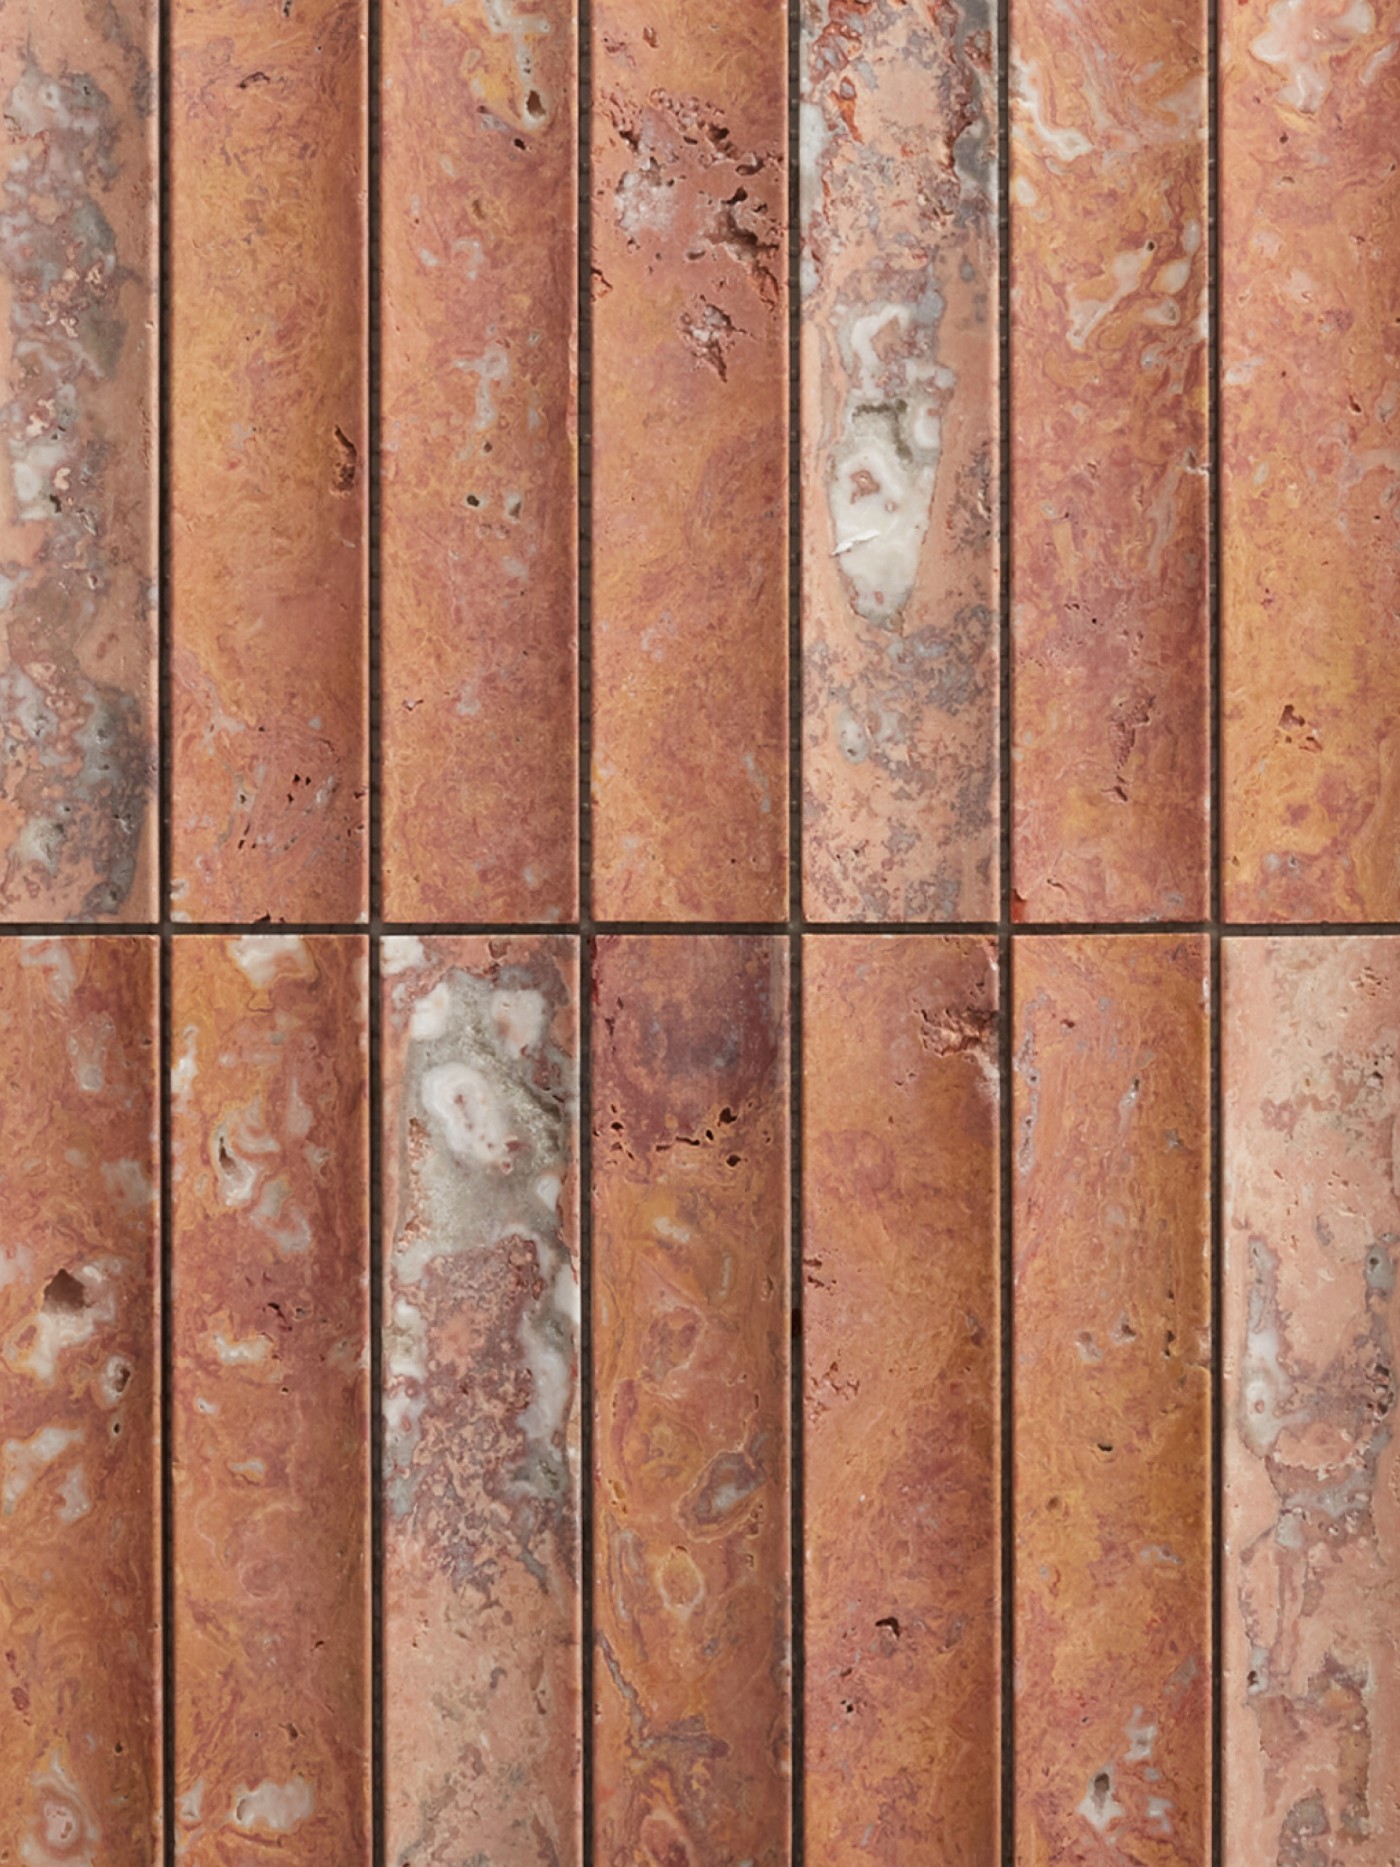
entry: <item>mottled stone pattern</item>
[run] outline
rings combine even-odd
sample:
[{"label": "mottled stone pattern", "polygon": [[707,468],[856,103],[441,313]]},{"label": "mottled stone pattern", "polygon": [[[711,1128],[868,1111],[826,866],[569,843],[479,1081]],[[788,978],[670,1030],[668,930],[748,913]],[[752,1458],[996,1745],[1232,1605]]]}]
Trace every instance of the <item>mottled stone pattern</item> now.
[{"label": "mottled stone pattern", "polygon": [[597,1867],[708,1867],[717,1862],[786,1867],[791,1837],[789,1615],[787,954],[784,941],[748,936],[664,936],[599,940],[593,981],[593,1269],[595,1578],[594,1838]]},{"label": "mottled stone pattern", "polygon": [[9,0],[0,23],[0,103],[5,125],[0,160],[0,436],[8,466],[0,483],[0,917],[17,920],[154,918],[155,454],[155,0]]},{"label": "mottled stone pattern", "polygon": [[132,937],[6,940],[0,947],[0,1241],[0,1858],[25,1867],[147,1867],[160,1856],[160,1704],[158,1507],[155,942]]},{"label": "mottled stone pattern", "polygon": [[457,1867],[470,1860],[518,1863],[520,1867],[575,1867],[581,1857],[581,1607],[579,1566],[577,940],[565,938],[394,938],[383,943],[385,1236],[384,1271],[385,1750],[388,1859],[396,1867]]},{"label": "mottled stone pattern", "polygon": [[1012,0],[1011,290],[1014,912],[1025,921],[1186,919],[1204,917],[1208,902],[1208,463],[1206,409],[1206,0],[1144,6],[1133,0],[1106,0],[1090,9],[1042,0]]},{"label": "mottled stone pattern", "polygon": [[994,19],[984,0],[914,8],[900,0],[804,0],[801,70],[804,777],[804,896],[814,919],[931,920],[993,918],[997,899],[998,648],[996,543],[997,360],[996,115]]},{"label": "mottled stone pattern", "polygon": [[808,1858],[826,1867],[941,1862],[990,1867],[999,1860],[999,1315],[997,966],[993,942],[908,935],[808,938],[804,944],[804,1241],[805,1833]]},{"label": "mottled stone pattern", "polygon": [[1015,945],[1013,1236],[1016,1855],[1022,1867],[1133,1861],[1147,1867],[1199,1867],[1209,1856],[1211,1785],[1208,952],[1204,937],[1147,936],[1025,939]]},{"label": "mottled stone pattern", "polygon": [[774,919],[787,912],[787,206],[786,7],[777,0],[698,0],[665,8],[646,0],[598,0],[592,9],[593,575],[593,748],[594,908],[604,919]]},{"label": "mottled stone pattern", "polygon": [[1364,920],[1400,918],[1400,328],[1395,313],[1400,262],[1400,173],[1394,157],[1400,110],[1400,10],[1393,0],[1237,0],[1222,9],[1220,111],[1223,890],[1231,920]]},{"label": "mottled stone pattern", "polygon": [[403,0],[382,10],[382,369],[384,885],[386,915],[396,920],[564,920],[576,911],[578,786],[576,328],[577,315],[576,30],[572,0]]},{"label": "mottled stone pattern", "polygon": [[367,1093],[367,949],[360,937],[267,935],[183,938],[174,942],[172,1001],[172,1261],[175,1814],[178,1856],[191,1867],[244,1867],[266,1855],[326,1867],[369,1867],[369,1519]]},{"label": "mottled stone pattern", "polygon": [[1225,1833],[1227,1866],[1390,1867],[1400,1856],[1400,1466],[1395,1445],[1400,1185],[1395,1139],[1400,1108],[1400,941],[1390,937],[1228,941],[1225,954],[1224,1101],[1225,1164],[1225,1562],[1223,1606]]},{"label": "mottled stone pattern", "polygon": [[173,0],[171,19],[171,610],[172,912],[191,921],[347,921],[366,911],[367,716],[366,549],[366,0]]}]

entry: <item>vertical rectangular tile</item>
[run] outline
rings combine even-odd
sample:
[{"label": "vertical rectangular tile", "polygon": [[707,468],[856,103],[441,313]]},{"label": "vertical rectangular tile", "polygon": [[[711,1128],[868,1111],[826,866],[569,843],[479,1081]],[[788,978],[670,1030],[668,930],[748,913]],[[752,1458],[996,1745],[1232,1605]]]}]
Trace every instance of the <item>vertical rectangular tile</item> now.
[{"label": "vertical rectangular tile", "polygon": [[161,1841],[158,1325],[156,1182],[156,942],[134,937],[9,940],[0,944],[0,1203],[0,1648],[0,1852],[17,1863],[102,1862],[104,1867],[150,1867]]},{"label": "vertical rectangular tile", "polygon": [[1087,11],[1042,0],[1012,0],[1011,294],[1014,909],[1024,921],[1198,919],[1208,911],[1208,565],[1206,0],[1151,6],[1113,0]]},{"label": "vertical rectangular tile", "polygon": [[1221,11],[1220,117],[1223,892],[1227,918],[1238,921],[1380,920],[1400,917],[1400,659],[1400,454],[1396,280],[1400,259],[1400,174],[1394,160],[1400,93],[1394,5],[1285,6],[1276,0],[1238,0]]},{"label": "vertical rectangular tile", "polygon": [[579,947],[573,938],[389,938],[383,945],[384,1065],[384,1647],[387,1852],[393,1862],[522,1861],[578,1867],[582,1844],[577,1027]]},{"label": "vertical rectangular tile", "polygon": [[187,936],[174,941],[172,996],[172,1421],[174,1589],[175,1809],[179,1858],[193,1867],[242,1867],[254,1850],[282,1851],[343,1867],[369,1867],[369,1523],[367,1058],[367,947],[359,937],[252,935],[232,939]]},{"label": "vertical rectangular tile", "polygon": [[788,1076],[786,943],[765,937],[704,935],[600,939],[593,982],[593,1264],[595,1580],[594,1841],[597,1860],[786,1865],[790,1855]]},{"label": "vertical rectangular tile", "polygon": [[1146,936],[1024,939],[1015,946],[1013,1237],[1016,1837],[1022,1867],[1114,1858],[1197,1865],[1208,1857],[1211,1801],[1211,1649],[1208,945],[1204,937]]},{"label": "vertical rectangular tile", "polygon": [[997,559],[998,343],[995,32],[989,8],[973,0],[922,10],[891,0],[855,8],[835,0],[804,0],[801,74],[804,784],[804,898],[813,919],[968,920],[995,918],[997,901],[999,658]]},{"label": "vertical rectangular tile", "polygon": [[5,121],[0,222],[0,419],[9,465],[0,506],[0,608],[6,624],[0,683],[0,917],[12,920],[147,920],[155,918],[156,299],[156,0],[117,0],[98,10],[78,0],[11,0],[0,23],[0,95]]},{"label": "vertical rectangular tile", "polygon": [[573,0],[444,7],[439,0],[401,0],[382,12],[382,691],[385,914],[393,920],[569,920],[577,905],[577,283],[576,20]]},{"label": "vertical rectangular tile", "polygon": [[1000,1698],[999,1458],[998,989],[995,944],[979,939],[868,936],[804,941],[803,1085],[804,1237],[805,1833],[808,1858],[825,1863],[943,1861],[986,1867],[999,1860]]},{"label": "vertical rectangular tile", "polygon": [[645,0],[597,0],[592,10],[593,590],[592,655],[594,908],[603,919],[754,920],[786,917],[787,897],[787,7],[778,0],[699,0],[660,11]]},{"label": "vertical rectangular tile", "polygon": [[1400,1213],[1395,1137],[1400,1098],[1400,940],[1334,937],[1231,941],[1226,944],[1224,1054],[1225,1217],[1225,1566],[1223,1594],[1225,1860],[1229,1867],[1343,1861],[1350,1867],[1387,1867],[1400,1856],[1400,1466],[1395,1447],[1397,1302],[1395,1292]]},{"label": "vertical rectangular tile", "polygon": [[171,0],[171,646],[172,913],[185,921],[337,921],[363,919],[366,911],[367,691],[366,0],[298,0],[252,7],[243,0]]}]

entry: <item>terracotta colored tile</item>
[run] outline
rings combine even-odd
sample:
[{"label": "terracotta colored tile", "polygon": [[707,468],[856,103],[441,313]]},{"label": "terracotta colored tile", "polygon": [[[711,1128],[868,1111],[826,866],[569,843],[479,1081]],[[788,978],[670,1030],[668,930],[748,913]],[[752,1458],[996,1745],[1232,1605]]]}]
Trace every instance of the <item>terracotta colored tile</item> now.
[{"label": "terracotta colored tile", "polygon": [[1227,916],[1236,920],[1362,920],[1400,917],[1400,666],[1395,649],[1400,607],[1400,459],[1396,439],[1400,345],[1395,299],[1400,250],[1400,175],[1393,160],[1400,98],[1394,5],[1332,2],[1302,8],[1272,0],[1240,0],[1223,10],[1220,78],[1222,435],[1221,502],[1223,885]]},{"label": "terracotta colored tile", "polygon": [[156,942],[112,937],[99,939],[7,940],[0,947],[0,1206],[4,1213],[0,1272],[0,1857],[37,1866],[101,1861],[103,1867],[148,1867],[160,1854],[159,1482],[156,1177]]},{"label": "terracotta colored tile", "polygon": [[1206,361],[1206,0],[1151,6],[1112,0],[1089,13],[1039,0],[1012,0],[1011,260],[1014,890],[1017,918],[1036,921],[1202,918],[1208,907],[1208,471]]},{"label": "terracotta colored tile", "polygon": [[1389,1867],[1400,1855],[1400,1465],[1395,1446],[1397,1300],[1395,1272],[1400,1225],[1394,1138],[1399,1097],[1400,941],[1377,937],[1228,942],[1225,953],[1224,1126],[1226,1162],[1224,1333],[1225,1431],[1224,1715],[1225,1859],[1229,1867],[1343,1861],[1349,1867]]},{"label": "terracotta colored tile", "polygon": [[577,942],[566,938],[404,938],[384,941],[384,1413],[386,1790],[388,1859],[421,1867],[455,1867],[472,1858],[574,1867],[581,1857],[581,1628],[579,1564]]},{"label": "terracotta colored tile", "polygon": [[997,349],[996,92],[993,16],[978,0],[927,10],[888,0],[860,6],[805,0],[801,74],[803,191],[803,397],[804,895],[814,919],[977,919],[995,917],[998,883]]},{"label": "terracotta colored tile", "polygon": [[180,1858],[192,1867],[245,1867],[254,1849],[347,1867],[369,1867],[369,1501],[366,941],[353,937],[242,936],[174,941],[172,1032],[172,1274],[176,1817]]},{"label": "terracotta colored tile", "polygon": [[804,1121],[805,1829],[808,1857],[827,1866],[935,1860],[987,1867],[1000,1860],[998,1353],[999,1312],[997,975],[994,944],[980,939],[811,937],[804,942]]},{"label": "terracotta colored tile", "polygon": [[786,1867],[790,1838],[787,957],[785,942],[745,935],[600,939],[593,982],[593,1267],[595,1583],[594,1839],[599,1867],[644,1861],[699,1867],[720,1861]]},{"label": "terracotta colored tile", "polygon": [[1143,936],[1019,940],[1014,951],[1014,1473],[1017,1859],[1025,1867],[1119,1859],[1199,1867],[1209,1853],[1211,1778],[1208,953],[1204,937]]},{"label": "terracotta colored tile", "polygon": [[155,0],[116,0],[99,10],[75,0],[12,0],[0,25],[0,94],[5,120],[0,255],[4,316],[0,337],[0,422],[9,462],[0,526],[5,643],[0,656],[0,917],[13,920],[152,919],[155,915],[155,719],[156,119]]},{"label": "terracotta colored tile", "polygon": [[776,0],[698,0],[661,10],[646,0],[596,0],[593,21],[593,773],[594,909],[604,919],[777,919],[787,914],[787,8]]},{"label": "terracotta colored tile", "polygon": [[402,0],[382,11],[382,297],[384,893],[386,914],[395,920],[570,919],[577,909],[577,459],[575,395],[577,298],[576,25],[572,0],[532,0],[528,6],[443,6],[440,0]]},{"label": "terracotta colored tile", "polygon": [[172,909],[178,919],[332,921],[363,918],[366,901],[367,714],[366,397],[366,0],[306,0],[252,7],[243,0],[173,0],[171,20],[171,347]]}]

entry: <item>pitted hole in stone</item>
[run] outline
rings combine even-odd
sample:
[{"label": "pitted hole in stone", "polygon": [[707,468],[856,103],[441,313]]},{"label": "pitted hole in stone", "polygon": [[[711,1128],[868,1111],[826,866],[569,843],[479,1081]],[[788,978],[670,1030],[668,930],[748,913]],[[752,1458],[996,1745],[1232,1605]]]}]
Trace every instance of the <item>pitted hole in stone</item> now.
[{"label": "pitted hole in stone", "polygon": [[898,1642],[901,1637],[901,1625],[897,1616],[891,1615],[877,1619],[875,1625],[878,1630],[883,1630],[890,1633],[894,1641]]},{"label": "pitted hole in stone", "polygon": [[355,486],[358,468],[358,450],[341,428],[338,424],[332,430],[338,452],[332,468],[332,492],[339,494],[348,494]]},{"label": "pitted hole in stone", "polygon": [[87,1294],[83,1284],[65,1268],[61,1268],[45,1287],[42,1303],[43,1311],[52,1314],[77,1314],[87,1307]]}]

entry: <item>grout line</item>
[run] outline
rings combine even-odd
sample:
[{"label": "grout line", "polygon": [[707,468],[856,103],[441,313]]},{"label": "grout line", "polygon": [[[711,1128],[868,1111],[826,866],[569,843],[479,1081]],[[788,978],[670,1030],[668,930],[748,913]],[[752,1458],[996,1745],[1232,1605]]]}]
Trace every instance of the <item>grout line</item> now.
[{"label": "grout line", "polygon": [[380,1863],[386,1860],[384,1637],[384,1512],[380,1475],[383,1469],[383,1138],[381,1113],[383,1105],[381,962],[381,939],[377,934],[370,939],[368,1008],[369,1024],[368,1129],[369,1200],[368,1285],[370,1450],[369,1469],[371,1695],[370,1712],[370,1785],[373,1862]]},{"label": "grout line", "polygon": [[787,22],[788,402],[788,683],[789,919],[794,932],[803,928],[804,888],[802,725],[803,721],[803,675],[802,616],[803,600],[801,451],[801,199],[800,108],[802,61],[801,0],[789,0]]},{"label": "grout line", "polygon": [[594,1845],[594,1761],[592,1739],[594,1720],[594,1631],[593,1586],[595,1555],[595,1532],[593,1507],[594,1417],[592,1297],[593,1230],[592,1219],[593,1128],[592,1089],[592,939],[579,941],[579,1044],[578,1089],[580,1326],[579,1331],[580,1488],[579,1500],[580,1644],[580,1742],[581,1756],[580,1809],[583,1867],[591,1867]]},{"label": "grout line", "polygon": [[803,1275],[805,1213],[803,1163],[804,952],[801,934],[788,939],[789,961],[790,1295],[790,1453],[789,1508],[791,1577],[790,1670],[792,1701],[792,1867],[802,1867],[805,1857],[805,1427],[803,1400],[805,1381]]},{"label": "grout line", "polygon": [[383,767],[382,724],[382,451],[381,352],[382,348],[381,147],[381,114],[382,14],[379,0],[367,0],[367,83],[366,188],[367,274],[365,284],[366,345],[367,493],[365,510],[366,534],[368,796],[367,800],[369,927],[377,932],[383,917],[382,828],[381,814]]},{"label": "grout line", "polygon": [[171,979],[172,943],[161,939],[158,960],[159,1067],[157,1076],[159,1173],[158,1178],[158,1284],[159,1364],[158,1403],[160,1462],[159,1486],[160,1536],[159,1622],[161,1633],[162,1856],[166,1867],[174,1867],[176,1852],[175,1703],[175,1593],[173,1479],[173,1342],[170,1322],[173,1314],[172,1157],[171,1108],[169,1092],[172,1026]]},{"label": "grout line", "polygon": [[1004,929],[1000,921],[813,922],[803,920],[748,923],[616,921],[492,922],[408,922],[372,920],[315,924],[265,920],[250,922],[13,922],[0,925],[0,939],[159,936],[180,940],[266,934],[359,938],[413,934],[424,937],[540,935],[557,936],[621,935],[638,937],[749,936],[800,935],[817,939],[859,935],[877,940],[918,936],[997,936],[1005,930],[1012,941],[1097,937],[1136,938],[1218,934],[1225,941],[1309,938],[1400,938],[1400,921],[1231,923],[1206,920],[1135,922],[1017,922]]},{"label": "grout line", "polygon": [[1014,1254],[1012,1196],[1012,1073],[1014,1005],[1013,942],[1018,930],[1013,926],[1012,605],[1013,547],[1012,539],[1010,205],[1011,129],[1009,94],[1011,38],[1010,0],[997,0],[997,191],[999,626],[999,744],[1000,804],[998,966],[1000,1100],[998,1174],[1000,1353],[998,1389],[1000,1655],[999,1685],[1001,1756],[1000,1795],[1001,1859],[1011,1867],[1016,1857],[1014,1430]]},{"label": "grout line", "polygon": [[1223,961],[1221,926],[1222,903],[1221,664],[1220,308],[1218,51],[1220,28],[1219,0],[1206,0],[1206,167],[1208,556],[1208,739],[1210,972],[1209,1085],[1209,1222],[1210,1328],[1209,1519],[1210,1523],[1209,1614],[1211,1665],[1209,1754],[1210,1761],[1210,1859],[1219,1867],[1224,1860],[1223,1754],[1223,1576],[1224,1542],[1223,1452],[1224,1406],[1223,1386],[1224,1230],[1222,1125]]},{"label": "grout line", "polygon": [[1209,1210],[1210,1322],[1210,1418],[1208,1466],[1210,1539],[1209,1621],[1211,1650],[1210,1728],[1210,1859],[1218,1865],[1223,1862],[1222,1686],[1224,1513],[1222,1433],[1224,1420],[1223,1367],[1224,1258],[1222,1021],[1223,995],[1222,944],[1218,931],[1210,937],[1209,974]]}]

